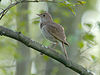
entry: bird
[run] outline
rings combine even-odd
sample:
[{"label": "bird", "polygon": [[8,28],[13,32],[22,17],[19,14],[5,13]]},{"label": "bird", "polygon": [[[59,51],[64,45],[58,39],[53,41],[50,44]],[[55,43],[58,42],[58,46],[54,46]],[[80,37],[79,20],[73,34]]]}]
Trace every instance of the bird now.
[{"label": "bird", "polygon": [[40,18],[40,28],[42,32],[42,33],[46,38],[47,39],[54,43],[56,43],[56,46],[60,41],[64,50],[64,53],[67,59],[68,59],[67,51],[66,50],[64,45],[70,46],[68,45],[70,44],[66,41],[66,37],[65,34],[64,29],[61,25],[54,22],[51,15],[47,12],[43,12],[45,13],[37,14]]}]

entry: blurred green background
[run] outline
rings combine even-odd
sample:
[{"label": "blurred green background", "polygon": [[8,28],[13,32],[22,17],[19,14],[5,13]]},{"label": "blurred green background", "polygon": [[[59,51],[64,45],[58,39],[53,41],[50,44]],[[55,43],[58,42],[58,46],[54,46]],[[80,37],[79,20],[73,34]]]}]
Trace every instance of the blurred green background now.
[{"label": "blurred green background", "polygon": [[[60,0],[54,0],[59,2],[58,3],[48,2],[37,2],[25,3],[17,5],[11,8],[8,12],[0,21],[0,25],[4,26],[15,31],[21,32],[23,34],[29,37],[33,40],[37,41],[42,44],[46,46],[48,46],[50,45],[50,41],[46,40],[42,34],[41,33],[39,26],[39,20],[40,18],[35,14],[39,14],[42,11],[46,11],[50,13],[52,15],[54,22],[61,24],[64,27],[67,40],[70,44],[70,48],[66,47],[68,54],[69,58],[73,61],[83,66],[94,73],[94,75],[100,75],[100,0],[87,0],[83,1],[75,0],[64,0],[66,1]],[[0,36],[0,75],[78,75],[77,73],[64,66],[60,63],[49,57],[45,55],[40,55],[40,53],[32,49],[26,47],[26,46],[19,42],[10,38],[2,36]],[[2,11],[2,8],[5,8],[11,3],[10,0],[2,0],[0,3],[0,11]],[[60,48],[61,47],[57,46],[56,51],[60,53],[61,53]],[[12,3],[16,1],[14,0],[12,0]],[[60,2],[62,1],[63,3]]]}]

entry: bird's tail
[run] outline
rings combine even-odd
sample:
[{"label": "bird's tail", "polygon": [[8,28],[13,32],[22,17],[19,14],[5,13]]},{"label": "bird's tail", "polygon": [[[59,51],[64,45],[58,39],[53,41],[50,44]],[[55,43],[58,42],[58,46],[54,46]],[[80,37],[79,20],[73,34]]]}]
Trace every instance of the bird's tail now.
[{"label": "bird's tail", "polygon": [[67,42],[65,42],[63,43],[69,47],[69,43]]},{"label": "bird's tail", "polygon": [[[66,49],[64,46],[65,43],[62,42],[62,48],[63,46],[65,56],[67,60],[69,59],[68,56]],[[66,44],[68,45],[67,42]]]}]

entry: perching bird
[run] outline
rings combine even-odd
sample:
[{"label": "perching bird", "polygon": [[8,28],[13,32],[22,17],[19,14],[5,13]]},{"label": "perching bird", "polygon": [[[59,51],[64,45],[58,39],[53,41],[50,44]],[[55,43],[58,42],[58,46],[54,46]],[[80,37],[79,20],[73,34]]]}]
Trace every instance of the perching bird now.
[{"label": "perching bird", "polygon": [[38,14],[36,15],[40,16],[40,28],[43,34],[46,38],[47,39],[57,44],[59,41],[62,43],[62,47],[63,47],[66,58],[68,59],[67,51],[66,50],[64,46],[64,44],[68,46],[69,46],[68,42],[66,41],[66,37],[64,31],[64,29],[61,25],[54,22],[50,14],[46,12],[44,13]]}]

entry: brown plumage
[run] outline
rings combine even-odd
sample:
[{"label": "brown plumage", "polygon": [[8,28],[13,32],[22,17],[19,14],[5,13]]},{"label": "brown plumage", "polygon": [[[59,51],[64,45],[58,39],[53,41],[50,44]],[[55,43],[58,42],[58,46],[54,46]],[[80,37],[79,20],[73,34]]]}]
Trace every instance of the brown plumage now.
[{"label": "brown plumage", "polygon": [[64,47],[64,44],[68,46],[69,46],[68,42],[66,41],[66,37],[64,32],[64,28],[60,25],[54,22],[53,21],[51,15],[48,13],[43,13],[41,14],[37,14],[39,15],[41,19],[40,20],[40,29],[41,29],[44,36],[49,40],[53,42],[56,42],[56,44],[59,40],[61,42],[64,49],[65,56],[68,58],[67,56],[67,52]]}]

